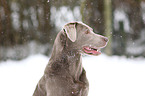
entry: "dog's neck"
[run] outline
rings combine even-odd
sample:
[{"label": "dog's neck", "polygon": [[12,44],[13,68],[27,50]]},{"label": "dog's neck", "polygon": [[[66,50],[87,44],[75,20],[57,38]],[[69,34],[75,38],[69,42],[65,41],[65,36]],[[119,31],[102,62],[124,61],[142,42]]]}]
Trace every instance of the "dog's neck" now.
[{"label": "dog's neck", "polygon": [[69,48],[71,47],[63,44],[67,44],[65,42],[61,42],[62,37],[64,39],[66,38],[61,36],[66,36],[63,34],[58,34],[58,36],[56,40],[55,41],[53,48],[51,57],[49,61],[49,65],[52,67],[54,68],[52,68],[51,69],[55,68],[54,69],[55,73],[58,70],[62,71],[58,74],[63,75],[68,74],[74,78],[75,80],[79,79],[80,76],[82,72],[82,59],[81,61],[82,57],[81,54],[78,50],[71,48]]},{"label": "dog's neck", "polygon": [[[57,70],[61,70],[62,72],[61,74],[61,72],[58,74],[63,75],[68,74],[73,78],[75,79],[73,80],[78,80],[82,72],[82,58],[81,54],[77,51],[75,50],[71,50],[63,49],[63,50],[58,52],[54,52],[49,61],[49,63],[53,64],[51,66],[51,67],[53,66],[55,71]],[[59,65],[60,64],[62,65]]]},{"label": "dog's neck", "polygon": [[74,50],[69,50],[71,51],[67,51],[66,56],[67,54],[67,58],[69,65],[69,72],[71,76],[74,76],[72,77],[76,80],[78,80],[82,72],[82,57],[80,53],[78,51]]}]

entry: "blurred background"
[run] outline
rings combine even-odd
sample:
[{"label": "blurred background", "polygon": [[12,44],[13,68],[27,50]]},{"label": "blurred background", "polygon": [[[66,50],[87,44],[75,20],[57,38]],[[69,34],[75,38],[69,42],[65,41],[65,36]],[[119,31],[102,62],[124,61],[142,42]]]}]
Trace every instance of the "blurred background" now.
[{"label": "blurred background", "polygon": [[44,54],[48,56],[50,55],[54,40],[57,34],[62,28],[66,23],[73,21],[81,21],[87,24],[94,29],[94,32],[108,37],[110,41],[106,48],[102,51],[108,55],[116,55],[130,57],[136,57],[140,56],[145,57],[145,0],[0,0],[0,60],[5,60],[9,59],[20,60],[30,55],[37,54]]},{"label": "blurred background", "polygon": [[89,56],[85,56],[82,61],[83,61],[83,65],[87,73],[88,81],[89,79],[90,85],[89,96],[145,96],[145,0],[0,0],[0,91],[0,96],[32,96],[33,93],[38,82],[42,76],[52,50],[53,43],[58,32],[60,32],[65,24],[69,22],[76,21],[81,21],[93,28],[95,33],[103,35],[109,38],[109,42],[105,49],[101,50],[105,53],[97,57]]}]

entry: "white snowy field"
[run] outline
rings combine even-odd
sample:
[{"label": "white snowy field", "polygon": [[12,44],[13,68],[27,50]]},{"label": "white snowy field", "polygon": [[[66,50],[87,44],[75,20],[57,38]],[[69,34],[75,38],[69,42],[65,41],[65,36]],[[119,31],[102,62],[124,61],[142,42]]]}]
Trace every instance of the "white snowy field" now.
[{"label": "white snowy field", "polygon": [[[87,74],[88,80],[89,78],[90,87],[89,96],[145,96],[145,58],[127,59],[124,57],[119,57],[115,56],[109,57],[103,54],[97,57],[93,56],[83,57],[83,66],[85,67]],[[48,62],[49,58],[43,55],[38,54],[38,55],[31,56],[25,59],[20,61],[16,61],[8,60],[4,62],[0,62],[0,96],[32,96],[34,90],[37,83],[43,74],[45,67]]]}]

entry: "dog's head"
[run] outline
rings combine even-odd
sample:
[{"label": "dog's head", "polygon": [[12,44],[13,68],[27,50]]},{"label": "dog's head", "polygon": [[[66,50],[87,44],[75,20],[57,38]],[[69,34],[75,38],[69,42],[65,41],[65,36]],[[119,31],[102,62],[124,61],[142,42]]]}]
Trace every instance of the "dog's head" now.
[{"label": "dog's head", "polygon": [[68,43],[69,47],[74,48],[72,49],[76,49],[84,53],[91,55],[97,55],[101,54],[101,53],[100,49],[105,47],[107,45],[108,39],[105,37],[94,33],[92,28],[85,24],[81,22],[71,22],[73,23],[69,23],[65,25],[63,29],[66,34],[68,39],[69,39]]}]

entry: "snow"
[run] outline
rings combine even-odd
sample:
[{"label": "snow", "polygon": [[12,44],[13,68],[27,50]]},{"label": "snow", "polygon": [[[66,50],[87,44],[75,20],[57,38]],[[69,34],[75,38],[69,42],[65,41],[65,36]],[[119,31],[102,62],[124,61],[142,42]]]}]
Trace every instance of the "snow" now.
[{"label": "snow", "polygon": [[[86,70],[88,79],[89,79],[90,87],[89,96],[145,96],[145,60],[142,56],[142,58],[136,58],[128,59],[124,57],[112,56],[110,57],[103,54],[97,57],[93,56],[89,56],[83,57],[83,65]],[[23,60],[19,61],[15,61],[9,60],[0,62],[0,96],[32,96],[33,93],[37,83],[43,74],[45,67],[48,62],[49,58],[43,55],[39,54],[35,55],[33,55]]]},{"label": "snow", "polygon": [[83,60],[84,66],[87,71],[87,75],[90,83],[90,91],[89,96],[145,96],[145,69],[145,59],[134,59],[136,60],[131,59],[127,59],[124,57],[108,57],[104,55],[98,57],[94,57],[84,58]]}]

